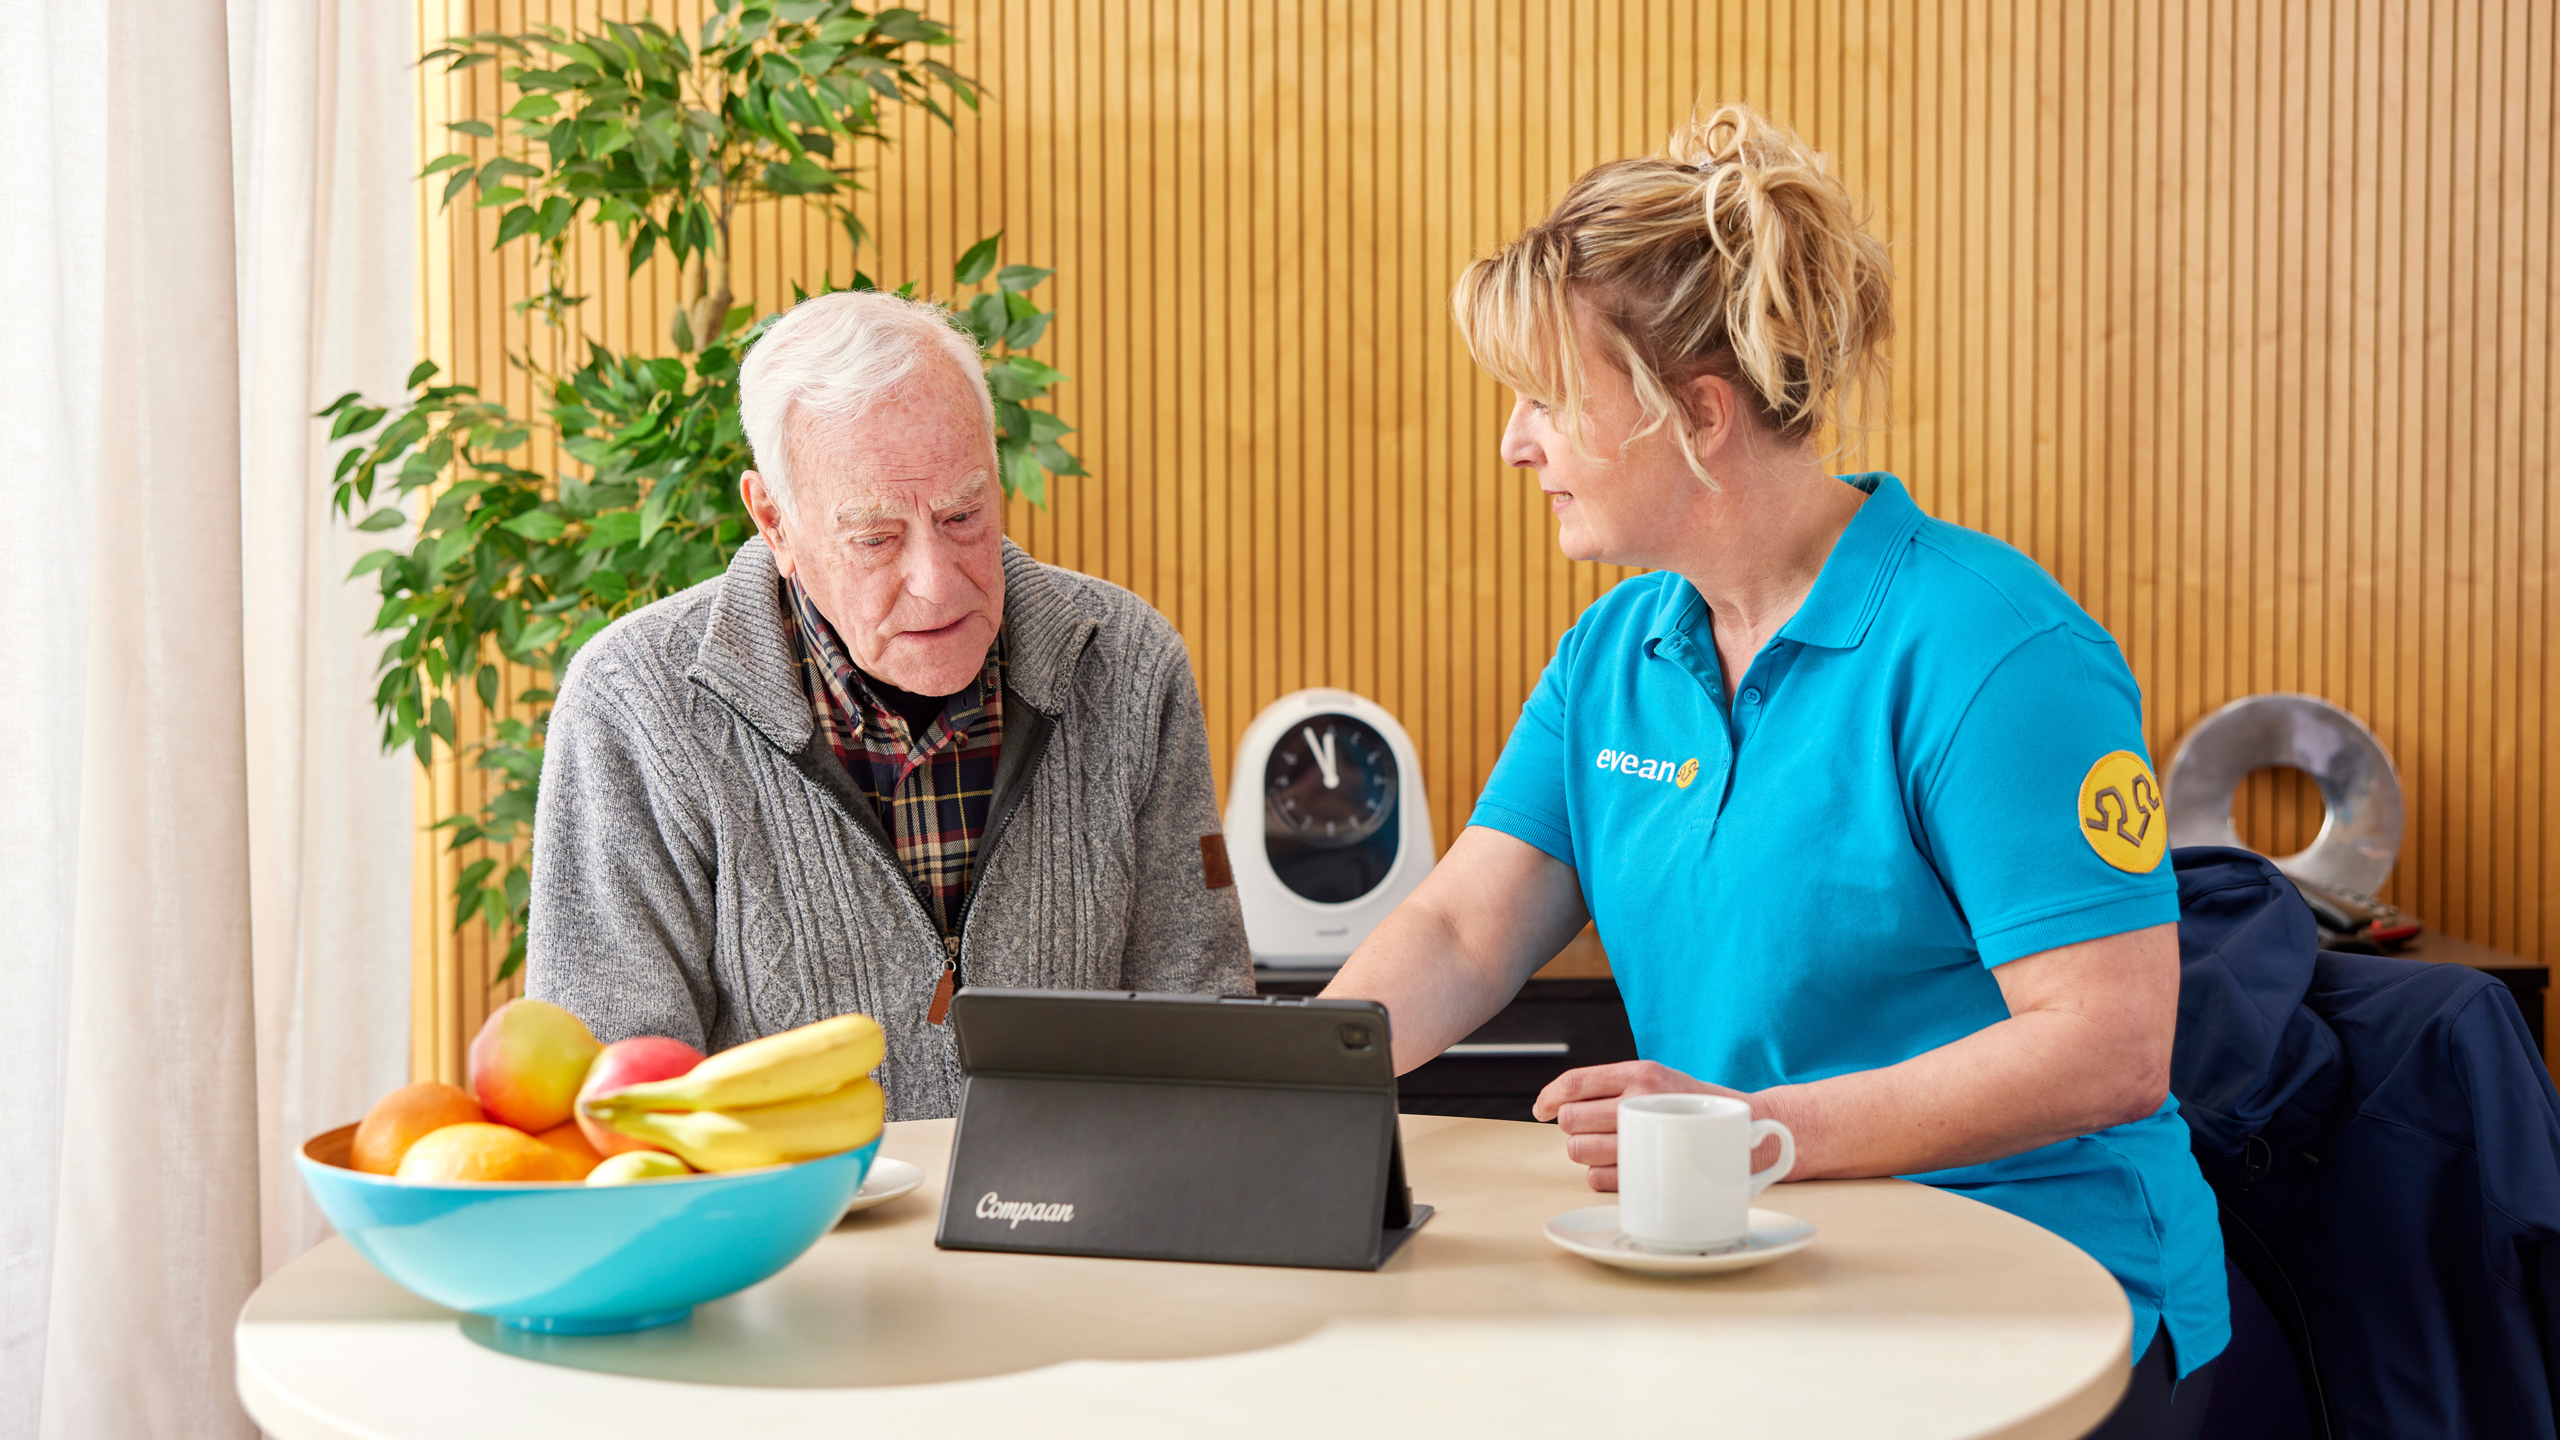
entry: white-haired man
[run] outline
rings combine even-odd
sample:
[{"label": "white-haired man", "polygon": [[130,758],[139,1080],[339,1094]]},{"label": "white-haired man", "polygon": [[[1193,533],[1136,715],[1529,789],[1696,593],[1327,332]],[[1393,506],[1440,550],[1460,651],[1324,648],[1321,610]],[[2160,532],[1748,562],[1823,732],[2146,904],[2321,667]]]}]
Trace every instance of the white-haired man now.
[{"label": "white-haired man", "polygon": [[831,294],[798,304],[750,350],[741,372],[742,420],[756,462],[740,489],[758,530],[722,576],[623,618],[590,642],[564,676],[551,722],[538,817],[528,962],[529,991],[578,1012],[603,1039],[656,1033],[715,1050],[849,1010],[873,1015],[890,1037],[882,1078],[892,1119],[953,1114],[960,1072],[944,1012],[957,985],[1251,993],[1250,963],[1215,804],[1202,712],[1181,640],[1162,616],[1124,589],[1037,562],[1003,537],[991,401],[973,344],[936,307],[877,292]]}]

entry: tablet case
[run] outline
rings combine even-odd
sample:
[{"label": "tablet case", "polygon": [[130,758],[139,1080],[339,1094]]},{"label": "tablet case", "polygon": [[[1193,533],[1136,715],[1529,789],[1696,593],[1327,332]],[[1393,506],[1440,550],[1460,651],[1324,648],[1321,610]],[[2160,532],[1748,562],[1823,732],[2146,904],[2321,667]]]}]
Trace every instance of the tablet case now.
[{"label": "tablet case", "polygon": [[1113,992],[965,989],[954,998],[952,1018],[965,1079],[936,1245],[951,1248],[1347,1269],[1377,1269],[1431,1212],[1413,1204],[1403,1173],[1386,1011],[1374,1002],[1285,997],[1243,998]]}]

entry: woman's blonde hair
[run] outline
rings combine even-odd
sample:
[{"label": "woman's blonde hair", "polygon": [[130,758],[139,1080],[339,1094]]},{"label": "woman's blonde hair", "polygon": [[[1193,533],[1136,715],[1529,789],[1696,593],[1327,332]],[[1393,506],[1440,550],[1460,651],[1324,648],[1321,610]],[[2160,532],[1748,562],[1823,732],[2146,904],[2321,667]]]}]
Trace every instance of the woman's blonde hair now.
[{"label": "woman's blonde hair", "polygon": [[1590,392],[1576,345],[1576,301],[1596,325],[1601,346],[1632,379],[1644,422],[1630,439],[1673,424],[1691,468],[1711,486],[1676,392],[1703,372],[1721,375],[1754,404],[1759,420],[1787,440],[1804,441],[1827,427],[1843,440],[1861,429],[1882,390],[1890,319],[1890,265],[1883,244],[1865,230],[1857,203],[1820,156],[1787,128],[1748,106],[1727,103],[1679,128],[1661,156],[1607,162],[1580,176],[1546,219],[1462,273],[1452,298],[1456,321],[1476,362],[1499,381],[1550,408],[1575,450],[1586,457],[1585,408]]}]

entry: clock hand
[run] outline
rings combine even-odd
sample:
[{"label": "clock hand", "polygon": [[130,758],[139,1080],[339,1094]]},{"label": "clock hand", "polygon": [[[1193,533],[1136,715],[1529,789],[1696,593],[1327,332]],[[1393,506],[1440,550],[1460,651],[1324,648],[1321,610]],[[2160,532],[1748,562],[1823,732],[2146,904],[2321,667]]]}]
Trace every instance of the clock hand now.
[{"label": "clock hand", "polygon": [[1339,788],[1340,780],[1334,746],[1335,735],[1329,730],[1321,742],[1313,733],[1311,727],[1302,727],[1302,733],[1320,767],[1325,788],[1332,789]]}]

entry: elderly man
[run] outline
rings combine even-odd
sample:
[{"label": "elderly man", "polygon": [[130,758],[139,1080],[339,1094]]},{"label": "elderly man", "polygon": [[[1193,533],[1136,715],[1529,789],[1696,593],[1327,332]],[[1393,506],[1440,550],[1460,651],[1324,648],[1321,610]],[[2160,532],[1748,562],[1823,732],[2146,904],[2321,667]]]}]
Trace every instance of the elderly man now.
[{"label": "elderly man", "polygon": [[715,1050],[850,1010],[874,1016],[889,1036],[882,1079],[892,1119],[953,1114],[961,1077],[945,1011],[960,985],[1251,993],[1249,953],[1223,850],[1201,709],[1181,640],[1161,615],[1123,589],[1038,562],[1003,538],[991,401],[974,346],[932,306],[881,293],[837,293],[801,302],[752,348],[741,371],[742,419],[757,465],[740,483],[757,531],[722,576],[621,619],[589,644],[565,673],[551,722],[538,817],[528,968],[531,993],[571,1008],[605,1039],[656,1033]]}]

